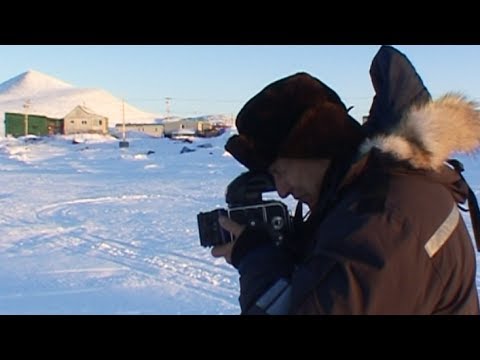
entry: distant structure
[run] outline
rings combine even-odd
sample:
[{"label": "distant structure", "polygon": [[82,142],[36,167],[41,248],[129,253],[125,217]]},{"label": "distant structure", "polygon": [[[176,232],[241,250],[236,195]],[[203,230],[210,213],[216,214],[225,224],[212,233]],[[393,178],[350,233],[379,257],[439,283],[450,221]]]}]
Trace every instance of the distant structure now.
[{"label": "distant structure", "polygon": [[5,135],[8,136],[8,135],[16,137],[24,136],[28,134],[30,135],[45,136],[59,134],[63,134],[63,119],[51,118],[45,116],[32,114],[5,112]]},{"label": "distant structure", "polygon": [[175,120],[160,120],[160,123],[129,124],[115,124],[115,130],[117,133],[121,133],[124,125],[126,131],[133,131],[142,133],[154,137],[159,137],[178,138],[186,136],[193,137],[206,137],[217,136],[223,133],[228,126],[221,122],[215,122],[209,121],[204,118],[187,118],[181,119],[175,118]]},{"label": "distant structure", "polygon": [[[142,124],[134,124],[126,123],[125,126],[125,131],[131,131],[140,132],[153,137],[164,137],[164,126],[161,124],[150,123]],[[123,132],[123,124],[116,124],[115,127],[116,132]]]},{"label": "distant structure", "polygon": [[190,131],[194,133],[203,131],[204,129],[211,128],[211,124],[209,122],[196,119],[197,118],[187,118],[171,121],[163,121],[162,124],[164,127],[164,132],[167,137],[174,135],[179,132],[183,132]]},{"label": "distant structure", "polygon": [[88,133],[108,134],[108,118],[105,116],[97,114],[93,111],[85,106],[79,105],[64,117],[64,133],[68,135],[69,134]]},{"label": "distant structure", "polygon": [[369,116],[365,115],[362,117],[362,124],[365,124],[368,120]]},{"label": "distant structure", "polygon": [[186,136],[209,137],[221,135],[225,130],[227,126],[223,123],[219,122],[214,122],[207,120],[203,117],[199,117],[195,118],[187,118],[171,121],[163,121],[162,124],[164,127],[164,137],[176,138]]}]

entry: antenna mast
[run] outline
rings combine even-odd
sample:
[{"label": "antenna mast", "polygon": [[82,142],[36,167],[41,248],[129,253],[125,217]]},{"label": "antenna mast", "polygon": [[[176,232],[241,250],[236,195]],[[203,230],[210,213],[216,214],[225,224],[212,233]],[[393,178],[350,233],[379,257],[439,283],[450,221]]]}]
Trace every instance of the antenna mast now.
[{"label": "antenna mast", "polygon": [[24,111],[24,120],[25,130],[24,128],[25,136],[29,135],[28,134],[28,127],[29,129],[28,122],[28,110],[30,105],[30,101],[31,100],[27,99],[24,104],[23,106],[25,110]]}]

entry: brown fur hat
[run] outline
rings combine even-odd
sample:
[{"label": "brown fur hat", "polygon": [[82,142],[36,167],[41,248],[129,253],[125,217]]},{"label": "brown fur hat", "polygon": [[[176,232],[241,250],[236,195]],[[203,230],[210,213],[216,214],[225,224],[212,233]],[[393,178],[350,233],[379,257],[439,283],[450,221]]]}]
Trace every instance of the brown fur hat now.
[{"label": "brown fur hat", "polygon": [[363,132],[360,124],[348,115],[346,107],[334,91],[317,79],[306,73],[299,73],[276,81],[269,85],[246,103],[237,116],[236,123],[239,135],[232,136],[224,147],[240,162],[251,170],[265,170],[277,157],[298,158],[335,158],[352,154],[357,148],[363,139]]}]

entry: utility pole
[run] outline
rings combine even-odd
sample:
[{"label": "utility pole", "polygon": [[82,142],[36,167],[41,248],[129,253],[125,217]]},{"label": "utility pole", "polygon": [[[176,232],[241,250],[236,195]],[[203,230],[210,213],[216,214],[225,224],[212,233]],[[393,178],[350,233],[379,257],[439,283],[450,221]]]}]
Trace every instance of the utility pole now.
[{"label": "utility pole", "polygon": [[30,103],[30,101],[28,98],[23,105],[24,109],[24,123],[25,127],[24,132],[26,137],[28,134],[28,111]]},{"label": "utility pole", "polygon": [[122,141],[119,142],[119,147],[122,148],[127,148],[129,147],[129,143],[130,142],[126,141],[126,136],[125,117],[125,103],[123,98],[122,100]]},{"label": "utility pole", "polygon": [[125,140],[125,109],[124,99],[122,99],[122,130],[123,134],[122,138],[124,142]]},{"label": "utility pole", "polygon": [[165,98],[166,102],[166,118],[169,118],[170,114],[170,100],[172,100],[172,98],[168,97]]}]

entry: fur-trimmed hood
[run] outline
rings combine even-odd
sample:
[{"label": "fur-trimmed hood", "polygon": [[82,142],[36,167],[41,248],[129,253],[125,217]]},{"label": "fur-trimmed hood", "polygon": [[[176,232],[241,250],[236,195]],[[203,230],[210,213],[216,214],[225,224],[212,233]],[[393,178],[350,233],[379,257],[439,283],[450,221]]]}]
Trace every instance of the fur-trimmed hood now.
[{"label": "fur-trimmed hood", "polygon": [[375,147],[399,160],[406,160],[415,168],[433,170],[439,170],[446,160],[454,153],[470,153],[480,147],[480,117],[479,104],[459,94],[449,93],[437,100],[415,105],[402,116],[394,128],[390,129],[387,134],[379,134],[367,139],[360,147],[360,153],[365,154]]}]

